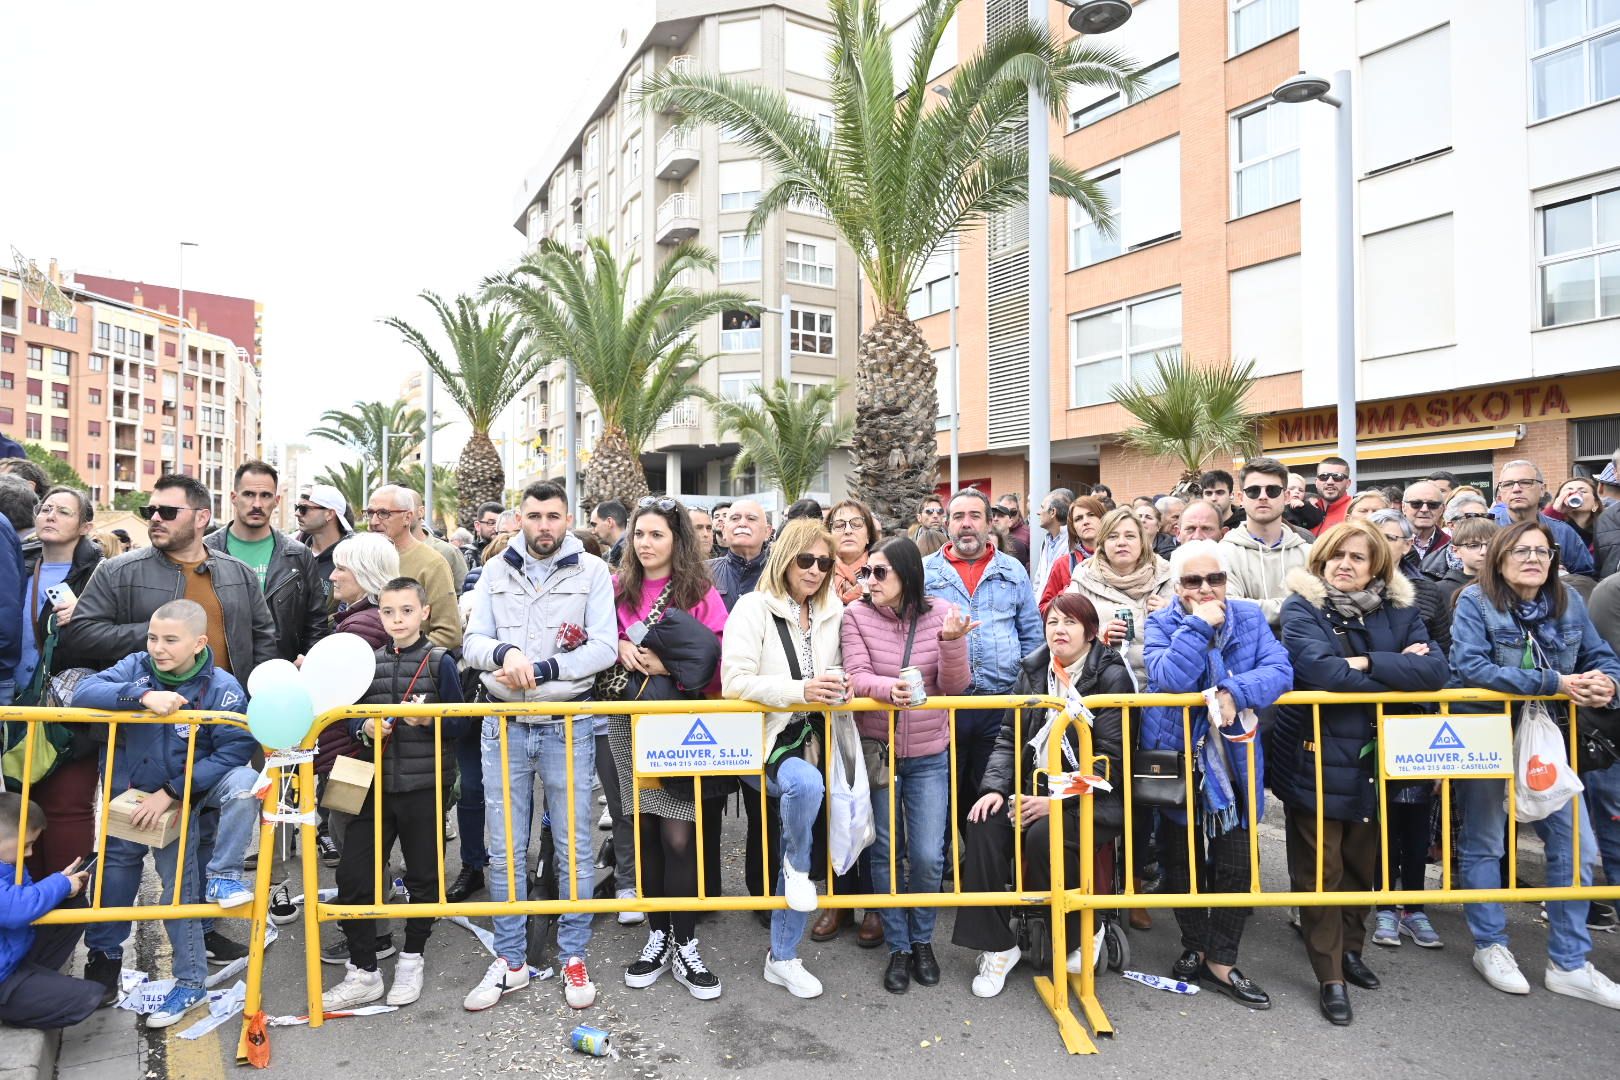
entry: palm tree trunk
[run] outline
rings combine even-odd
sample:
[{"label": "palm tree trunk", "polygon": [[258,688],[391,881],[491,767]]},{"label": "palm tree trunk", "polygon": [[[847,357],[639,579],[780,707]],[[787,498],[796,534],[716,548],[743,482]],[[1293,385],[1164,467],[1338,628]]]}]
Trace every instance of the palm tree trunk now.
[{"label": "palm tree trunk", "polygon": [[583,481],[582,509],[587,514],[600,502],[616,499],[633,509],[639,500],[649,494],[648,482],[638,456],[632,453],[622,428],[606,427],[594,447]]},{"label": "palm tree trunk", "polygon": [[505,476],[499,454],[486,432],[475,431],[464,446],[458,459],[456,478],[458,498],[457,516],[461,526],[470,529],[476,518],[477,507],[487,501],[503,502]]},{"label": "palm tree trunk", "polygon": [[933,354],[913,323],[901,313],[888,313],[862,334],[858,350],[856,422],[852,445],[854,464],[851,493],[864,502],[884,525],[893,526],[912,521],[923,498],[932,492],[937,470],[937,398]]}]

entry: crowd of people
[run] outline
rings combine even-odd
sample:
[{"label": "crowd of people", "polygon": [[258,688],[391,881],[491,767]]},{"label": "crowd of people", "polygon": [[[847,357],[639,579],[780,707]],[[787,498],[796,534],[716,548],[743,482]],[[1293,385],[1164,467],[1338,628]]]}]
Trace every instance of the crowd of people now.
[{"label": "crowd of people", "polygon": [[[786,902],[756,914],[770,927],[762,979],[802,999],[824,991],[798,955],[804,935],[888,950],[881,983],[892,994],[941,982],[932,907],[821,908],[818,881],[826,876],[824,754],[855,739],[872,792],[875,840],[831,885],[844,894],[1007,890],[1017,877],[1015,836],[1044,851],[1051,813],[1065,813],[1065,885],[1079,882],[1078,801],[1042,798],[1059,715],[1040,710],[938,709],[932,697],[1206,692],[1208,709],[1091,710],[1091,743],[1118,782],[1128,741],[1138,777],[1093,795],[1095,843],[1120,857],[1128,797],[1136,890],[1246,892],[1266,793],[1283,805],[1291,887],[1347,893],[1380,889],[1385,845],[1391,889],[1422,891],[1435,827],[1434,782],[1378,782],[1375,705],[1278,706],[1288,690],[1434,692],[1450,686],[1552,696],[1560,723],[1578,706],[1584,793],[1533,825],[1546,847],[1547,884],[1620,882],[1620,476],[1606,471],[1549,489],[1535,462],[1507,461],[1483,490],[1441,471],[1397,489],[1358,489],[1347,462],[1328,456],[1310,480],[1263,456],[1167,493],[1118,503],[1106,485],[1046,494],[1031,522],[1020,495],[966,489],[922,502],[912,523],[880,523],[860,500],[795,503],[778,522],[752,498],[700,508],[668,495],[599,503],[579,528],[561,486],[532,483],[513,509],[491,501],[444,539],[429,529],[418,493],[390,484],[369,493],[358,532],[345,496],[319,483],[296,493],[297,535],[271,528],[281,483],[272,465],[248,461],[234,473],[229,522],[214,522],[212,493],[187,475],[160,477],[143,508],[151,545],[128,551],[96,529],[89,496],[0,459],[0,702],[175,714],[198,709],[243,710],[253,668],[275,658],[297,663],[328,633],[356,634],[376,652],[375,676],[361,703],[490,701],[483,722],[372,719],[331,724],[318,734],[316,774],[327,778],[345,756],[375,762],[385,804],[322,808],[318,856],[335,870],[339,903],[378,904],[376,862],[399,852],[408,902],[435,902],[440,830],[460,843],[448,900],[527,898],[543,832],[561,899],[593,896],[595,828],[607,829],[622,925],[647,925],[644,947],[622,961],[626,986],[649,989],[666,973],[701,1001],[721,997],[722,975],[705,963],[693,910],[638,913],[634,901],[719,893],[721,824],[730,805],[746,816],[743,887]],[[92,868],[100,779],[138,799],[131,823],[159,830],[183,801],[194,814],[183,859],[176,841],[151,849],[169,900],[245,904],[256,745],[238,728],[177,723],[119,725],[45,724],[47,760],[18,765],[8,724],[6,767],[33,769],[25,837],[17,795],[0,795],[0,1020],[38,1027],[66,1027],[117,998],[127,922],[91,925],[84,979],[60,972],[78,934],[28,925],[59,904],[82,904],[89,873],[101,876],[103,906],[133,905],[147,845],[107,836]],[[755,701],[763,710],[764,775],[702,783],[679,779],[634,776],[630,716],[501,715],[502,704],[720,699]],[[1364,946],[1442,945],[1420,903],[1380,908],[1303,906],[1295,920],[1330,1023],[1351,1023],[1350,987],[1378,987]],[[397,951],[386,922],[348,919],[321,955],[344,973],[323,995],[327,1010],[418,1000],[433,920],[407,917],[390,983],[378,965]],[[1174,908],[1183,951],[1170,972],[1258,1010],[1272,999],[1239,965],[1246,907]],[[1590,926],[1615,917],[1606,904],[1548,902],[1545,989],[1620,1010],[1620,989],[1590,962]],[[1470,889],[1503,887],[1504,780],[1455,781],[1460,882]],[[167,920],[177,984],[147,1024],[173,1025],[204,1004],[206,968],[246,952],[207,920]],[[978,955],[972,994],[994,997],[1023,955],[1010,908],[961,910],[951,942]],[[493,917],[494,959],[462,1004],[477,1012],[530,985],[528,920]],[[1499,991],[1530,992],[1509,945],[1502,904],[1465,904],[1476,970]],[[590,1007],[592,915],[570,911],[556,923],[566,1003]],[[1030,859],[1021,880],[1034,891],[1051,887],[1046,859]],[[1056,749],[1071,769],[1088,772],[1072,727]],[[1072,972],[1094,961],[1089,941],[1065,958]],[[1135,932],[1153,928],[1146,910],[1125,916]],[[856,698],[894,707],[850,712]]]}]

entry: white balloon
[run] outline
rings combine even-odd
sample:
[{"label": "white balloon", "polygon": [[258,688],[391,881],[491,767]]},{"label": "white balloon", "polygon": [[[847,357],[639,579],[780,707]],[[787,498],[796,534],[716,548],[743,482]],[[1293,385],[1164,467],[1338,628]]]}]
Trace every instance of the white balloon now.
[{"label": "white balloon", "polygon": [[292,663],[284,659],[276,658],[257,665],[249,676],[246,689],[250,696],[255,696],[266,691],[273,686],[297,683],[300,679],[299,669]]},{"label": "white balloon", "polygon": [[313,646],[305,657],[300,671],[302,682],[311,699],[317,716],[330,709],[355,704],[370,686],[375,674],[375,654],[370,644],[362,638],[352,633],[336,633],[322,639]]}]

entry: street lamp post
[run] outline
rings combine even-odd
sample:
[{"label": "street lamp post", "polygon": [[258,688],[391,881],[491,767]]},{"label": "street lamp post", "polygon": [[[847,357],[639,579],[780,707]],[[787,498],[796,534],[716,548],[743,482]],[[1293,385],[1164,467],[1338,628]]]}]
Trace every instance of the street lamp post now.
[{"label": "street lamp post", "polygon": [[433,444],[434,418],[434,374],[430,367],[425,374],[425,389],[426,423],[424,441],[424,490],[423,494],[428,532],[432,532],[435,513],[434,494]]},{"label": "street lamp post", "polygon": [[[187,248],[200,246],[195,242],[179,241],[178,298],[178,350],[179,370],[176,409],[176,471],[182,474],[187,472],[184,460],[185,380],[187,361],[185,293],[184,284],[185,253]],[[198,441],[199,463],[199,476],[201,472],[201,440],[199,435]],[[202,430],[199,422],[198,433]]]},{"label": "street lamp post", "polygon": [[764,306],[760,309],[764,312],[775,314],[780,317],[780,378],[791,386],[791,320],[792,304],[790,294],[785,292],[781,295],[779,307]]},{"label": "street lamp post", "polygon": [[1319,100],[1337,109],[1335,178],[1338,294],[1337,299],[1337,407],[1338,455],[1346,461],[1352,478],[1356,470],[1357,430],[1357,391],[1355,343],[1354,202],[1351,83],[1349,70],[1341,70],[1330,80],[1303,72],[1277,86],[1270,94],[1276,103],[1297,104]]},{"label": "street lamp post", "polygon": [[[959,305],[957,251],[953,240],[950,249],[949,279],[951,292],[948,381],[950,397],[949,410],[950,466],[950,492],[954,494],[960,487],[959,448],[960,418],[959,409],[960,391],[959,387],[960,375],[958,347],[958,309]],[[951,95],[950,86],[937,85],[932,88],[935,93],[948,100]]]}]

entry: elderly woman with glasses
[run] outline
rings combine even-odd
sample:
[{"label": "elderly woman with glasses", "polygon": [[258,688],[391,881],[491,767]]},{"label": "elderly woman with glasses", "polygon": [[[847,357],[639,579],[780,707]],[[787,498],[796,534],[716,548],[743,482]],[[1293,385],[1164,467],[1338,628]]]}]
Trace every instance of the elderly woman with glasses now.
[{"label": "elderly woman with glasses", "polygon": [[[1258,603],[1227,597],[1227,550],[1214,541],[1191,541],[1178,547],[1170,565],[1176,600],[1148,617],[1143,638],[1149,693],[1199,693],[1213,688],[1216,718],[1202,705],[1191,707],[1188,725],[1181,707],[1150,707],[1143,710],[1139,738],[1140,751],[1166,750],[1191,757],[1194,782],[1181,807],[1160,807],[1172,826],[1166,845],[1166,890],[1184,895],[1189,889],[1189,840],[1176,834],[1180,826],[1190,834],[1201,892],[1244,892],[1250,888],[1250,814],[1257,822],[1263,813],[1264,756],[1257,740],[1242,741],[1244,711],[1269,707],[1291,688],[1293,675],[1288,656],[1272,632]],[[1235,967],[1249,907],[1175,909],[1184,951],[1171,970],[1182,981],[1200,980],[1251,1009],[1269,1009],[1270,996]],[[1251,779],[1255,805],[1250,806]]]},{"label": "elderly woman with glasses", "polygon": [[[1595,628],[1579,595],[1559,579],[1557,546],[1542,522],[1533,518],[1504,528],[1491,540],[1477,582],[1456,596],[1451,661],[1454,685],[1521,695],[1563,695],[1581,709],[1612,707],[1620,696],[1620,661]],[[1548,961],[1542,980],[1549,991],[1620,1009],[1620,989],[1590,963],[1591,936],[1587,926],[1587,901],[1548,901]],[[1458,859],[1465,889],[1501,889],[1506,812],[1503,779],[1472,779],[1453,782],[1462,824]],[[1574,799],[1533,825],[1546,852],[1546,879],[1549,886],[1590,885],[1598,850],[1589,815],[1576,812],[1580,800]],[[1505,907],[1499,903],[1464,904],[1464,911],[1475,945],[1473,964],[1491,986],[1511,994],[1529,994],[1529,986],[1509,948]],[[1515,726],[1528,705],[1515,708]],[[1495,711],[1495,706],[1480,706],[1471,711]],[[1577,826],[1580,866],[1575,864]]]},{"label": "elderly woman with glasses", "polygon": [[868,551],[881,539],[881,534],[869,508],[859,500],[847,499],[836,504],[828,511],[825,521],[834,538],[836,561],[834,587],[840,600],[847,605],[863,597],[864,589],[859,573],[867,564]]}]

